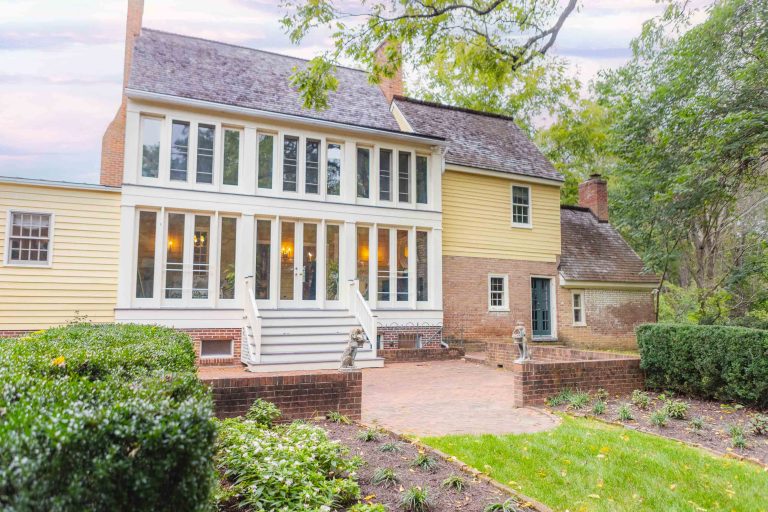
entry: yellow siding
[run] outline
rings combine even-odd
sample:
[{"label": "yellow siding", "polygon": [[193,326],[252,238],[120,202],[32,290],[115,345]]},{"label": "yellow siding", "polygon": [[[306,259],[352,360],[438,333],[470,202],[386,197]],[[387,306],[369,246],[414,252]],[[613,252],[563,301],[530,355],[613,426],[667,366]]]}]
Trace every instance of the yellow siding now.
[{"label": "yellow siding", "polygon": [[[560,253],[560,192],[558,186],[518,182],[507,179],[449,170],[443,175],[443,255],[448,256],[460,256],[554,262]],[[513,184],[529,186],[531,190],[532,228],[511,227],[511,188]]]},{"label": "yellow siding", "polygon": [[[120,224],[120,193],[101,190],[51,187],[27,184],[0,183],[0,330],[37,329],[63,324],[73,319],[77,312],[95,322],[113,322],[117,291]],[[34,211],[53,213],[54,219],[52,265],[48,267],[24,267],[5,265],[6,233],[9,210]]]}]

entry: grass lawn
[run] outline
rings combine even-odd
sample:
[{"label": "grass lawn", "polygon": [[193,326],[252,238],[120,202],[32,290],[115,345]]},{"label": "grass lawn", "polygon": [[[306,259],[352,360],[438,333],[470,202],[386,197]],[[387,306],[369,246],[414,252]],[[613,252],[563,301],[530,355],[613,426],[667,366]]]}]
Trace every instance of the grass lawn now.
[{"label": "grass lawn", "polygon": [[660,511],[668,512],[725,511],[768,512],[768,473],[757,465],[719,457],[681,443],[601,423],[593,420],[564,416],[562,424],[552,431],[519,435],[469,435],[426,438],[422,441],[480,470],[487,471],[490,476],[559,511],[579,512]]}]

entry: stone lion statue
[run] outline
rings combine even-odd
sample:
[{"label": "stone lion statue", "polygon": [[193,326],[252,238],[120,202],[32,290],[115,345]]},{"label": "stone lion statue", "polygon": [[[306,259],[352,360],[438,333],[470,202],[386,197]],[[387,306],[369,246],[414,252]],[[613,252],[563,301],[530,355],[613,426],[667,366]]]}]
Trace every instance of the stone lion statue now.
[{"label": "stone lion statue", "polygon": [[358,327],[350,331],[348,344],[343,353],[341,363],[341,368],[342,370],[355,368],[354,364],[357,352],[359,348],[363,347],[367,339],[363,329]]}]

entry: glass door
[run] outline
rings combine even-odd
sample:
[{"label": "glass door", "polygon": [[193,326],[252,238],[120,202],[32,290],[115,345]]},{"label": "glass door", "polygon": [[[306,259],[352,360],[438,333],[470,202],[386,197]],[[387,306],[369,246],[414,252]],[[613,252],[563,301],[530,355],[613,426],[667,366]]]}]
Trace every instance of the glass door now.
[{"label": "glass door", "polygon": [[282,221],[280,228],[280,259],[279,302],[281,307],[291,307],[306,308],[317,307],[317,283],[318,235],[318,224],[299,221]]},{"label": "glass door", "polygon": [[551,336],[552,332],[551,320],[550,289],[550,279],[542,278],[532,278],[532,328],[534,337],[543,336]]}]

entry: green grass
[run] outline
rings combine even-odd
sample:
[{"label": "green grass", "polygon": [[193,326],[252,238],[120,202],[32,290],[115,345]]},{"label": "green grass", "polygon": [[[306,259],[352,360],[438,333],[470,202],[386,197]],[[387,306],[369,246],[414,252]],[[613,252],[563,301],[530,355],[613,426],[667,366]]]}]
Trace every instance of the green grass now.
[{"label": "green grass", "polygon": [[533,434],[511,435],[451,436],[422,439],[425,443],[451,455],[525,494],[550,506],[556,511],[585,512],[658,511],[675,512],[720,511],[768,512],[768,472],[753,464],[715,456],[679,442],[628,430],[588,419],[564,416],[561,425],[554,430]]}]

